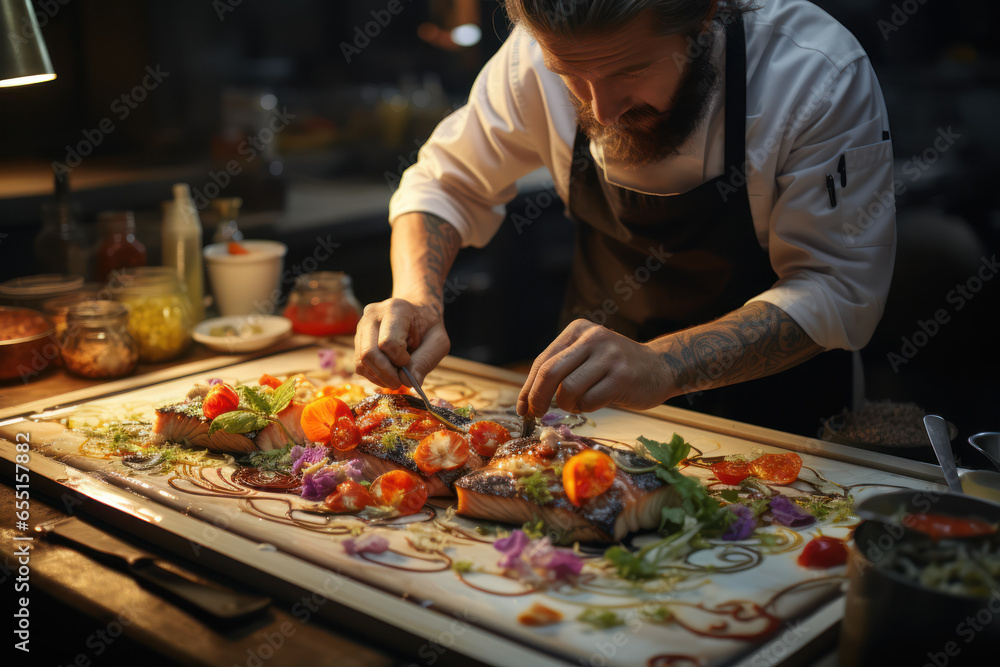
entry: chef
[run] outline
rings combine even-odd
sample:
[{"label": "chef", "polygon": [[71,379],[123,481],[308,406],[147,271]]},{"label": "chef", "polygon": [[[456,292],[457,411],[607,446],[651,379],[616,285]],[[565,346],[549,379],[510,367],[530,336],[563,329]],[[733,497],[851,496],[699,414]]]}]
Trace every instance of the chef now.
[{"label": "chef", "polygon": [[881,317],[892,273],[895,233],[891,143],[883,98],[867,55],[849,32],[808,0],[768,0],[750,7],[740,0],[505,0],[515,30],[477,78],[466,105],[438,125],[391,199],[393,298],[367,306],[356,336],[357,371],[380,385],[395,388],[404,382],[397,368],[408,364],[419,382],[447,353],[451,344],[442,322],[445,277],[461,246],[485,246],[504,219],[504,204],[515,196],[517,178],[546,166],[578,232],[564,315],[567,327],[535,360],[517,401],[519,414],[544,415],[553,400],[561,409],[586,412],[608,405],[645,409],[666,401],[735,419],[815,434],[821,419],[847,404],[850,361],[843,356],[866,345]]}]

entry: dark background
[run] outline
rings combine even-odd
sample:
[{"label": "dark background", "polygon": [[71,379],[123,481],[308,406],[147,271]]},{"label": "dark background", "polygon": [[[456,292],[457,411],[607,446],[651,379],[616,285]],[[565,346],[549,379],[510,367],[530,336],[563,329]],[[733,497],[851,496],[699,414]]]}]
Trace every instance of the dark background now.
[{"label": "dark background", "polygon": [[[48,84],[0,90],[0,280],[38,272],[31,245],[40,228],[40,205],[52,197],[51,161],[60,160],[106,117],[116,126],[70,176],[83,227],[91,243],[97,243],[96,214],[103,209],[135,209],[141,238],[157,263],[159,204],[170,196],[170,183],[182,180],[202,190],[229,159],[241,160],[242,170],[220,192],[245,199],[241,221],[249,238],[277,238],[290,245],[286,268],[311,255],[320,232],[342,245],[321,268],[348,271],[362,303],[386,298],[390,290],[385,206],[396,179],[435,124],[462,101],[477,71],[506,35],[507,22],[496,1],[400,0],[401,11],[365,43],[359,34],[388,1],[264,0],[50,0],[34,4],[59,79]],[[1000,280],[988,280],[960,310],[947,297],[958,284],[964,285],[997,250],[1000,226],[996,179],[1000,171],[1000,72],[996,34],[1000,10],[995,2],[824,0],[818,3],[853,31],[869,53],[882,84],[890,114],[897,173],[907,189],[898,196],[899,250],[894,284],[883,322],[864,355],[869,398],[915,403],[956,423],[961,435],[1000,428],[995,376],[1000,368],[994,325],[1000,299]],[[562,216],[562,205],[534,190],[520,195],[509,211],[538,216],[518,234],[509,223],[487,250],[464,251],[453,272],[448,321],[455,354],[497,364],[521,363],[537,354],[556,333],[556,318],[572,247],[572,228]],[[484,39],[475,47],[447,51],[418,37],[418,25],[429,23],[449,27],[462,22],[461,11],[478,13]],[[269,93],[295,117],[258,156],[248,162],[236,149],[270,117],[257,101]],[[122,119],[117,99],[142,81],[148,66],[170,74]],[[905,364],[890,361],[940,308],[951,316]],[[914,166],[940,133],[950,129],[959,139],[927,165]],[[980,465],[972,452],[957,447],[964,464]],[[205,210],[206,240],[213,234],[211,215]],[[345,57],[344,44],[361,48]]]}]

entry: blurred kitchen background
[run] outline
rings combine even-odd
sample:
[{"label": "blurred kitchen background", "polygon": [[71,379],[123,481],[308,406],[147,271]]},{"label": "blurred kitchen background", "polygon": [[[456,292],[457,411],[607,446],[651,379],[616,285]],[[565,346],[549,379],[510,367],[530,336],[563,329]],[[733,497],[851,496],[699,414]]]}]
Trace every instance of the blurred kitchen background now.
[{"label": "blurred kitchen background", "polygon": [[[150,264],[159,264],[161,207],[175,182],[189,182],[202,217],[205,242],[211,241],[223,219],[207,200],[240,197],[237,225],[246,238],[277,239],[290,246],[284,266],[346,271],[362,304],[386,298],[390,291],[386,206],[399,177],[436,123],[461,104],[477,72],[508,34],[508,22],[497,0],[39,0],[33,4],[58,77],[54,82],[0,90],[0,280],[43,272],[59,251],[49,243],[35,253],[45,205],[54,200],[52,162],[69,167],[69,200],[76,208],[81,248],[93,248],[101,240],[96,218],[102,210],[134,210],[137,237],[147,247]],[[954,422],[962,435],[1000,428],[997,382],[1000,358],[994,326],[1000,298],[995,262],[1000,226],[996,179],[1000,174],[1000,63],[996,36],[1000,7],[996,2],[823,0],[818,3],[851,29],[868,51],[879,75],[889,108],[898,178],[906,186],[897,199],[900,242],[896,277],[883,324],[863,355],[868,398],[915,403]],[[516,364],[532,358],[557,334],[556,321],[574,233],[541,173],[528,178],[508,211],[533,222],[517,231],[508,223],[488,249],[464,251],[453,271],[447,317],[455,355],[496,364]],[[903,363],[891,361],[941,308],[951,316]],[[958,308],[948,294],[978,275],[980,288]],[[340,245],[315,268],[309,259],[322,242]],[[95,271],[86,251],[74,259],[85,273]],[[933,149],[939,136],[954,137],[945,150]]]}]

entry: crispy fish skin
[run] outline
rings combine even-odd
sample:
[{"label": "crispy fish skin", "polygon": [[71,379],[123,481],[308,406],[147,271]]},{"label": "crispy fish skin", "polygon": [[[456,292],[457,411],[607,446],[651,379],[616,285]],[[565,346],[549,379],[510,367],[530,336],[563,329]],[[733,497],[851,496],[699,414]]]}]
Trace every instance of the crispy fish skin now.
[{"label": "crispy fish skin", "polygon": [[[563,490],[561,476],[556,472],[573,455],[589,447],[612,455],[629,467],[646,467],[655,463],[628,451],[589,441],[562,441],[553,445],[534,437],[511,440],[501,446],[486,466],[459,479],[455,485],[458,501],[457,513],[467,516],[516,524],[542,519],[547,527],[556,531],[562,541],[620,541],[628,532],[659,527],[661,508],[680,503],[677,492],[651,472],[634,474],[618,469],[612,487],[602,494],[577,507],[568,500]],[[548,482],[547,486],[551,499],[541,503],[527,492],[521,480],[539,472]]]},{"label": "crispy fish skin", "polygon": [[[427,485],[429,496],[454,496],[453,485],[458,478],[483,466],[486,461],[472,450],[464,465],[454,470],[427,475],[420,471],[412,457],[412,452],[419,441],[399,436],[416,419],[428,416],[420,401],[414,401],[414,397],[403,394],[385,394],[367,398],[355,405],[354,410],[359,426],[363,425],[367,416],[377,411],[384,411],[388,416],[374,427],[363,433],[361,441],[355,450],[345,453],[353,457],[359,455],[363,462],[362,472],[369,481],[388,471],[401,468],[417,474]],[[473,421],[444,408],[440,408],[451,422],[467,428]],[[441,430],[448,430],[445,425],[441,423]]]}]

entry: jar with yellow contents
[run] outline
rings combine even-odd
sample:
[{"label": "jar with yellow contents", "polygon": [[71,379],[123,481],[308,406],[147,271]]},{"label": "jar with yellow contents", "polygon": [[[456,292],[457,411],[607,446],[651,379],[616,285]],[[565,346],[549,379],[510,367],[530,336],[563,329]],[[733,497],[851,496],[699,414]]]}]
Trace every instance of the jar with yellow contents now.
[{"label": "jar with yellow contents", "polygon": [[128,330],[139,346],[139,360],[144,363],[156,363],[174,359],[187,350],[191,340],[192,319],[187,300],[174,269],[165,267],[140,267],[123,271],[108,285],[116,300],[128,307]]}]

